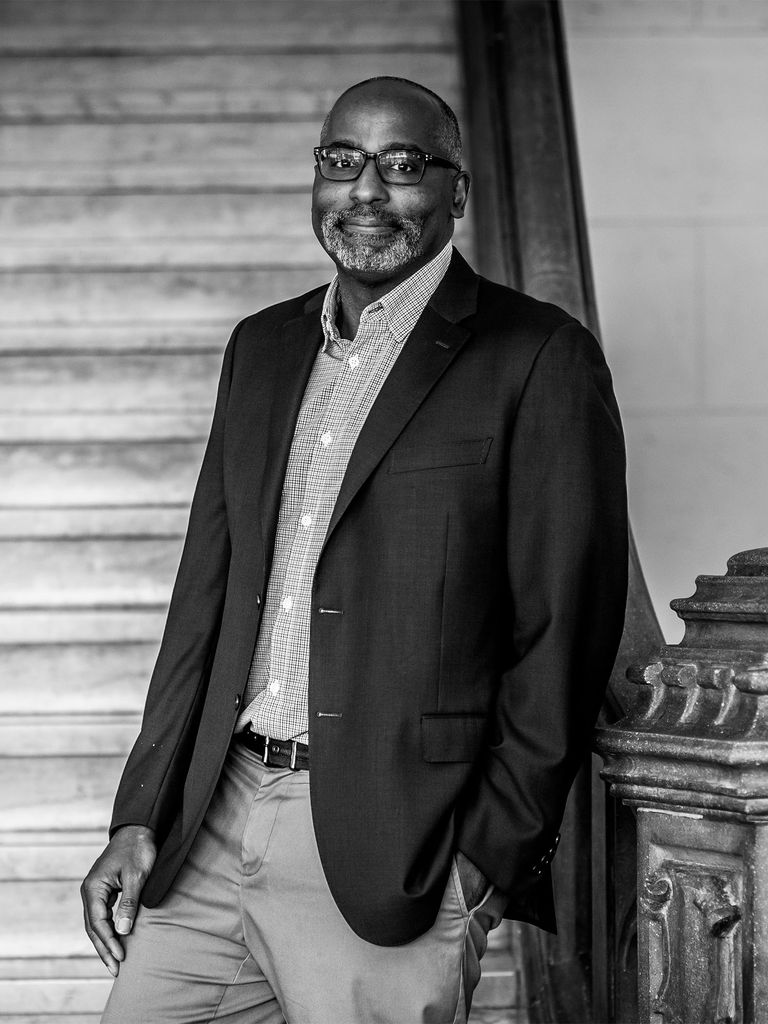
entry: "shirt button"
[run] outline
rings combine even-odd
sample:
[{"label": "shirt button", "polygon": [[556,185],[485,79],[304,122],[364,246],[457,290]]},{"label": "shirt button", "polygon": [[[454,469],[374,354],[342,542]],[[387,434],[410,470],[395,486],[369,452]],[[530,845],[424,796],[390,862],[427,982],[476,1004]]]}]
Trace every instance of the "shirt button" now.
[{"label": "shirt button", "polygon": [[333,440],[333,435],[329,432],[325,432],[320,439],[323,446],[326,447],[331,444]]},{"label": "shirt button", "polygon": [[300,521],[303,527],[308,528],[312,523],[312,516],[308,514],[303,514]]},{"label": "shirt button", "polygon": [[354,370],[360,365],[360,359],[358,355],[353,355],[348,362],[349,367]]},{"label": "shirt button", "polygon": [[292,596],[288,595],[282,601],[282,608],[287,612],[291,610],[293,606],[293,600]]},{"label": "shirt button", "polygon": [[276,681],[270,682],[268,687],[269,691],[272,695],[276,695],[281,689],[280,684]]}]

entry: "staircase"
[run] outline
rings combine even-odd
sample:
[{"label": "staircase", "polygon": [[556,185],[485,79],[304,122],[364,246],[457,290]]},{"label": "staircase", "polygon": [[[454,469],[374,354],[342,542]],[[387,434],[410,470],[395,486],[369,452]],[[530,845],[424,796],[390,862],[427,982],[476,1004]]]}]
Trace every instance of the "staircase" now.
[{"label": "staircase", "polygon": [[[319,124],[338,92],[355,81],[381,73],[417,78],[461,108],[459,59],[451,1],[324,0],[1,0],[0,10],[0,636],[0,1024],[96,1023],[111,982],[82,932],[78,882],[104,843],[111,802],[124,758],[134,737],[180,551],[188,506],[208,427],[223,346],[233,325],[242,315],[329,279],[330,268],[309,227],[309,191]],[[474,1021],[511,1022],[515,973],[509,958],[510,931],[503,927],[493,936]],[[456,240],[471,258],[472,240],[463,224]]]}]

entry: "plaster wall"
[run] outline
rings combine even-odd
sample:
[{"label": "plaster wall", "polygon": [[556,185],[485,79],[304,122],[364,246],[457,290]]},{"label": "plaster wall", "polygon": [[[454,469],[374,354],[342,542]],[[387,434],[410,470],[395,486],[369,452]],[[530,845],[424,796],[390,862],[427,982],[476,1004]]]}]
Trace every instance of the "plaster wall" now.
[{"label": "plaster wall", "polygon": [[677,642],[683,627],[668,607],[670,599],[691,594],[696,574],[721,573],[730,554],[768,542],[768,244],[768,1],[757,0],[563,0],[574,106],[603,340],[613,371],[628,438],[630,502],[636,539],[651,593],[667,639]]}]

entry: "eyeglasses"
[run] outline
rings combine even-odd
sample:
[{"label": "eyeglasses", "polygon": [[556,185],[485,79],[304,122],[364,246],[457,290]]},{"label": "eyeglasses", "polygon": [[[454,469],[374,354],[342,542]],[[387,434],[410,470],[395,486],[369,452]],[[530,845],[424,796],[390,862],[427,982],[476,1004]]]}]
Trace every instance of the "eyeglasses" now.
[{"label": "eyeglasses", "polygon": [[398,185],[416,185],[422,180],[428,162],[438,166],[451,168],[458,172],[461,168],[454,163],[432,154],[416,150],[386,150],[375,153],[345,146],[315,147],[314,154],[321,176],[326,179],[336,181],[351,181],[357,179],[361,174],[366,162],[370,159],[374,160],[380,177],[386,183]]}]

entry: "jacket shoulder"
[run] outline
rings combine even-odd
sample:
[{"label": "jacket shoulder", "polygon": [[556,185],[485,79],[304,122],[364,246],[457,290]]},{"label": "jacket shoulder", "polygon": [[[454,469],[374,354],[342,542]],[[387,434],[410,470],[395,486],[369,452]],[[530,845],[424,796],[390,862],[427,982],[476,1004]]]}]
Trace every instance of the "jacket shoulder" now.
[{"label": "jacket shoulder", "polygon": [[564,309],[479,276],[477,308],[471,323],[467,324],[486,349],[490,349],[505,362],[515,367],[516,374],[526,379],[536,367],[538,373],[566,376],[570,373],[606,374],[605,358],[599,342],[589,330]]},{"label": "jacket shoulder", "polygon": [[479,276],[477,316],[479,321],[478,326],[489,326],[496,325],[505,330],[514,329],[544,339],[561,327],[568,325],[578,328],[582,326],[573,316],[559,306],[539,300],[529,295]]},{"label": "jacket shoulder", "polygon": [[278,328],[284,323],[304,315],[311,307],[316,307],[319,320],[323,297],[328,286],[327,282],[300,295],[269,306],[247,316],[239,322],[235,329],[235,333],[239,335],[246,334],[253,332],[260,333]]}]

